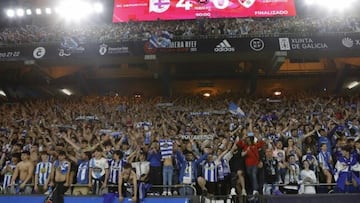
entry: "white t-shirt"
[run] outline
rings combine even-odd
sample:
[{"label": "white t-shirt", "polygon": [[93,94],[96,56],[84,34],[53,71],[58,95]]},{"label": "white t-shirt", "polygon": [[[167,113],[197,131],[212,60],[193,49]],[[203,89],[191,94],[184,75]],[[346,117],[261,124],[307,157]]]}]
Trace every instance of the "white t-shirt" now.
[{"label": "white t-shirt", "polygon": [[148,174],[150,169],[150,162],[146,161],[142,161],[144,162],[134,162],[132,163],[132,167],[135,168],[136,173],[138,181],[140,179],[141,175]]},{"label": "white t-shirt", "polygon": [[93,158],[90,160],[89,167],[92,168],[92,174],[91,174],[94,179],[99,179],[103,176],[105,175],[105,169],[108,169],[109,167],[107,159],[103,158],[97,159]]},{"label": "white t-shirt", "polygon": [[[304,184],[316,183],[317,181],[314,171],[310,170],[302,170],[300,173],[300,177]],[[316,191],[314,186],[304,186],[303,194],[316,194]],[[310,178],[310,180],[305,180],[306,177]]]}]

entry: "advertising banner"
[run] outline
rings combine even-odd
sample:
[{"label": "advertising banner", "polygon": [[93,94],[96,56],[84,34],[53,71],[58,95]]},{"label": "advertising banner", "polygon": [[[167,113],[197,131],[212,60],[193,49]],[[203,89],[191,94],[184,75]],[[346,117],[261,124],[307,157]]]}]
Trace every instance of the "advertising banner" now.
[{"label": "advertising banner", "polygon": [[158,55],[197,54],[212,54],[216,55],[238,53],[258,54],[279,51],[285,51],[294,53],[311,51],[324,52],[338,52],[339,54],[348,53],[360,53],[360,35],[355,33],[341,36],[334,36],[286,37],[262,37],[230,38],[228,37],[212,39],[186,39],[182,40],[167,38],[166,35],[158,36],[151,36],[148,40],[101,43],[79,43],[74,39],[67,39],[60,43],[41,45],[32,45],[0,47],[0,61],[42,60],[77,58],[81,59],[96,58],[137,56],[144,57],[145,60],[156,60]]},{"label": "advertising banner", "polygon": [[360,49],[360,38],[359,34],[350,34],[342,36],[324,36],[302,37],[288,37],[278,38],[278,44],[279,50],[284,51],[303,51],[307,50],[328,51],[342,51]]},{"label": "advertising banner", "polygon": [[200,17],[213,18],[226,18],[249,17],[296,16],[296,12],[294,0],[115,0],[114,3],[113,22],[146,21],[166,20],[195,19]]}]

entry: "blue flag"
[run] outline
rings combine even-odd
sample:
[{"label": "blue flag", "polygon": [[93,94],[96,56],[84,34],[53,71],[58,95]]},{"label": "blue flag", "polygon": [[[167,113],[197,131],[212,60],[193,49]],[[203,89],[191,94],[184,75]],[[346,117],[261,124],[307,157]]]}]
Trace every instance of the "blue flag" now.
[{"label": "blue flag", "polygon": [[245,114],[242,109],[233,102],[230,102],[229,106],[228,108],[230,113],[236,115],[238,115],[240,117],[245,117]]}]

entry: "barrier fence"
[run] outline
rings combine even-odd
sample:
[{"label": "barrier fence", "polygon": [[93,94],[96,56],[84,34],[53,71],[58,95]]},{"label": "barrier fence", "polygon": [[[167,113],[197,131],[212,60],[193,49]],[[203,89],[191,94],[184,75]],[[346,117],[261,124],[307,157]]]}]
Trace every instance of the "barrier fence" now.
[{"label": "barrier fence", "polygon": [[[305,194],[300,195],[296,194],[292,195],[288,194],[276,195],[250,195],[245,196],[237,195],[227,195],[223,196],[217,195],[212,195],[202,196],[197,194],[196,189],[194,185],[173,185],[169,186],[159,185],[153,185],[148,194],[150,194],[141,202],[148,203],[170,202],[171,203],[187,203],[191,202],[198,203],[238,203],[247,202],[266,203],[289,202],[294,203],[299,202],[314,203],[351,202],[359,202],[360,194],[315,194],[311,195]],[[32,195],[14,195],[4,194],[0,196],[0,202],[13,203],[33,203],[44,202],[46,195],[40,195],[36,194]],[[69,194],[65,194],[64,203],[76,202],[77,203],[104,203],[104,201],[107,191],[105,191],[101,194],[95,195],[88,195],[76,196]],[[163,196],[159,193],[155,194],[152,190],[162,191],[165,188],[170,188],[174,191],[179,191],[186,188],[192,194],[184,195],[179,194],[170,196]],[[324,183],[315,183],[313,184],[304,184],[304,186],[326,187],[328,186],[335,187],[335,183],[328,184]],[[87,187],[87,185],[77,184],[72,184],[71,188],[82,187]],[[115,198],[105,203],[118,203],[119,199]],[[131,202],[131,199],[125,198],[123,203]],[[280,187],[286,186],[286,184],[274,184]],[[108,185],[108,187],[117,187],[117,185]],[[32,183],[25,186],[33,187]]]}]

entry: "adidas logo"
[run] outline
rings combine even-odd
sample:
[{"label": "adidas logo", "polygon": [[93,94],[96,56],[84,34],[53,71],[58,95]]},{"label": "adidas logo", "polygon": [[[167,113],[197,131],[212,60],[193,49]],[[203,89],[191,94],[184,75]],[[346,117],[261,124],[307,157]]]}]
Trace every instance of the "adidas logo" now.
[{"label": "adidas logo", "polygon": [[235,52],[235,48],[231,46],[229,42],[225,39],[217,45],[214,49],[215,52]]}]

